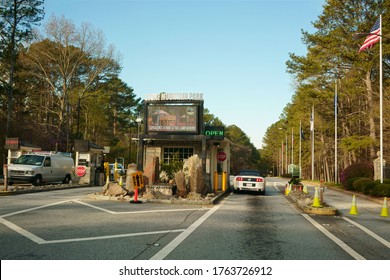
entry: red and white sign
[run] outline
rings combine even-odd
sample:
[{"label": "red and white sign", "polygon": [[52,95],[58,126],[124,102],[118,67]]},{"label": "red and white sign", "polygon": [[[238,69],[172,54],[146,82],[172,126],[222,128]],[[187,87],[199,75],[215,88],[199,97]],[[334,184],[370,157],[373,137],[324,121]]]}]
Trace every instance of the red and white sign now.
[{"label": "red and white sign", "polygon": [[86,167],[84,166],[77,166],[76,170],[75,172],[77,176],[82,177],[86,174]]},{"label": "red and white sign", "polygon": [[221,151],[217,153],[217,160],[220,161],[225,161],[227,157],[226,153],[222,151]]}]

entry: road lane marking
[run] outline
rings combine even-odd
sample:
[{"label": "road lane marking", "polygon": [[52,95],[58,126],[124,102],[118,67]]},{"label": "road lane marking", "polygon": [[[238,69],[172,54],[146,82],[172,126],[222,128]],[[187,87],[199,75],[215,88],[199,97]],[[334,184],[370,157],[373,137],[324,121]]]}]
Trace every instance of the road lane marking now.
[{"label": "road lane marking", "polygon": [[9,228],[13,230],[23,236],[29,239],[38,244],[44,244],[45,242],[45,240],[18,226],[13,223],[6,220],[0,217],[0,222]]},{"label": "road lane marking", "polygon": [[151,213],[170,212],[174,212],[193,211],[205,211],[208,209],[206,208],[190,208],[170,209],[163,209],[149,210],[135,211],[117,212],[109,210],[90,204],[80,201],[77,200],[73,202],[75,202],[92,208],[105,212],[116,215],[117,214],[142,214]]},{"label": "road lane marking", "polygon": [[0,222],[17,233],[29,239],[38,244],[52,244],[57,243],[76,242],[96,240],[138,236],[149,235],[183,232],[185,229],[179,229],[158,231],[148,232],[134,233],[130,233],[115,235],[101,236],[82,238],[77,238],[47,241],[20,227],[15,224],[4,219],[4,218],[45,208],[65,203],[72,202],[78,203],[95,209],[101,211],[112,214],[138,214],[151,213],[187,211],[205,211],[209,208],[194,208],[172,209],[142,211],[122,212],[116,212],[86,203],[79,200],[71,199],[72,200],[67,200],[48,204],[40,206],[30,208],[6,214],[0,216]]},{"label": "road lane marking", "polygon": [[[204,222],[213,214],[218,210],[223,203],[213,207],[192,224],[184,231],[174,239],[157,253],[149,259],[152,260],[162,260],[166,257],[178,246],[193,232]],[[226,198],[228,198],[233,194],[231,194]]]},{"label": "road lane marking", "polygon": [[45,240],[39,237],[28,231],[27,231],[11,222],[8,221],[0,217],[0,222],[9,228],[13,230],[23,236],[38,244],[48,244],[61,243],[76,242],[87,241],[107,239],[130,237],[149,235],[162,234],[182,232],[185,230],[183,229],[168,230],[158,231],[146,232],[136,233],[132,233],[113,235],[101,236],[81,238],[64,239],[56,240]]},{"label": "road lane marking", "polygon": [[358,260],[364,260],[366,259],[346,244],[341,240],[331,233],[321,225],[313,219],[307,214],[300,214],[305,218],[314,226],[329,238],[355,259]]},{"label": "road lane marking", "polygon": [[109,210],[96,206],[80,201],[78,200],[73,201],[76,203],[82,204],[82,205],[90,207],[95,209],[98,210],[108,213],[113,214],[115,214],[115,212]]},{"label": "road lane marking", "polygon": [[78,238],[66,239],[54,240],[48,241],[44,240],[44,244],[63,243],[76,242],[89,241],[107,239],[119,238],[128,237],[132,237],[150,235],[162,234],[173,233],[182,232],[185,230],[183,229],[177,229],[173,230],[169,230],[157,231],[147,232],[135,233],[119,234],[115,235],[99,236],[94,237]]},{"label": "road lane marking", "polygon": [[360,229],[365,232],[373,238],[375,239],[384,245],[388,248],[390,248],[390,242],[389,242],[383,238],[373,232],[365,227],[357,223],[346,217],[342,217],[344,220],[359,228]]},{"label": "road lane marking", "polygon": [[0,217],[1,218],[7,217],[15,215],[32,211],[40,209],[45,208],[56,205],[61,204],[68,202],[72,202],[75,200],[73,199],[69,200],[67,200],[53,203],[45,205],[35,207],[23,210],[22,210],[15,212],[2,215]]}]

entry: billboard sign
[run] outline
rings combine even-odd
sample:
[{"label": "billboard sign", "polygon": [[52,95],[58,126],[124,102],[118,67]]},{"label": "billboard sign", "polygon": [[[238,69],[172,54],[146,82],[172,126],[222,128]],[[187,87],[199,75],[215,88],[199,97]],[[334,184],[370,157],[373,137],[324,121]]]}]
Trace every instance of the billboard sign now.
[{"label": "billboard sign", "polygon": [[198,121],[198,106],[191,104],[166,104],[162,105],[154,104],[150,104],[147,108],[147,128],[148,132],[171,132],[182,133],[180,132],[189,133],[197,133]]}]

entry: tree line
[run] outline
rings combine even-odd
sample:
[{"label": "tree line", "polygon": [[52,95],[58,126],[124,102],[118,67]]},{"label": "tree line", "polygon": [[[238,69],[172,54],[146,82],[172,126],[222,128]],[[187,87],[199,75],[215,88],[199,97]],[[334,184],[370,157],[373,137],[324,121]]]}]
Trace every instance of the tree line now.
[{"label": "tree line", "polygon": [[[2,0],[0,5],[0,150],[3,155],[2,161],[5,162],[4,142],[7,137],[16,137],[47,150],[72,151],[72,139],[87,139],[99,145],[111,147],[108,161],[113,161],[116,156],[124,157],[127,162],[135,161],[136,146],[132,139],[136,137],[138,128],[137,117],[141,114],[143,105],[142,99],[136,96],[133,89],[119,78],[122,69],[121,56],[112,45],[107,45],[103,33],[88,23],[77,26],[66,17],[51,16],[42,27],[40,25],[45,16],[43,5],[45,0]],[[237,170],[241,167],[257,167],[260,163],[260,155],[245,133],[236,126],[227,126],[227,135],[236,145],[232,148],[236,159],[232,163]],[[226,126],[206,109],[205,123]]]},{"label": "tree line", "polygon": [[[294,83],[294,93],[290,103],[286,105],[278,121],[268,128],[263,140],[264,146],[263,155],[274,164],[279,174],[288,173],[286,166],[292,163],[297,164],[301,158],[302,178],[309,179],[313,176],[312,163],[314,162],[314,179],[332,182],[338,181],[339,172],[352,164],[359,162],[372,162],[377,156],[379,149],[380,122],[379,105],[379,85],[380,81],[379,64],[383,62],[383,140],[384,158],[390,160],[390,140],[389,119],[390,115],[389,84],[390,66],[389,1],[375,0],[347,1],[327,0],[317,20],[312,23],[315,30],[314,34],[302,30],[302,41],[307,47],[307,53],[301,56],[291,53],[286,65]],[[382,32],[383,60],[379,61],[379,43],[366,50],[358,52],[365,38],[354,40],[353,33],[368,33],[381,14],[382,16]],[[310,119],[314,119],[313,134],[310,125]],[[312,151],[311,136],[314,142],[314,160]],[[281,170],[281,161],[282,155],[284,160],[283,170]]]},{"label": "tree line", "polygon": [[113,146],[123,150],[131,140],[132,127],[136,127],[136,118],[142,105],[141,99],[136,96],[132,88],[119,78],[121,70],[120,55],[112,45],[107,45],[103,33],[86,22],[77,27],[69,18],[52,16],[41,29],[37,28],[44,17],[43,0],[3,0],[0,5],[0,33],[1,37],[0,50],[0,122],[1,130],[0,149],[3,150],[5,137],[18,137],[47,150],[72,151],[72,139],[88,139],[100,145]]}]

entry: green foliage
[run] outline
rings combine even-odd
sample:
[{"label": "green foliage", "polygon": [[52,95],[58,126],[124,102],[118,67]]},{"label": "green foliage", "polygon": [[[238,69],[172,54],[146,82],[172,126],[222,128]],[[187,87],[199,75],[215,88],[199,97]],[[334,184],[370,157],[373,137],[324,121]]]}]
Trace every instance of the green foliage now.
[{"label": "green foliage", "polygon": [[301,179],[300,179],[296,177],[292,177],[290,181],[288,183],[293,185],[297,185],[301,184]]},{"label": "green foliage", "polygon": [[340,148],[344,149],[344,150],[349,152],[358,150],[363,149],[369,148],[374,142],[372,138],[368,136],[362,136],[355,135],[341,139]]},{"label": "green foliage", "polygon": [[390,184],[382,183],[376,185],[375,186],[370,192],[371,195],[385,197],[390,197]]},{"label": "green foliage", "polygon": [[[302,173],[303,178],[311,178],[311,151],[310,116],[312,105],[315,109],[314,118],[315,119],[313,140],[315,149],[314,160],[316,170],[314,175],[318,178],[323,178],[327,181],[336,181],[333,174],[328,171],[334,169],[335,124],[334,111],[334,100],[337,82],[338,128],[338,158],[339,170],[346,168],[349,164],[357,162],[372,161],[378,148],[379,129],[378,106],[378,92],[379,80],[377,71],[379,62],[377,58],[378,44],[374,46],[372,50],[358,53],[358,49],[364,40],[356,41],[352,40],[352,34],[358,32],[368,32],[376,21],[379,14],[382,14],[382,22],[389,22],[390,14],[386,12],[390,7],[390,1],[353,0],[339,1],[330,0],[325,2],[322,12],[317,19],[313,22],[314,32],[302,31],[302,39],[307,47],[307,53],[303,55],[291,54],[287,63],[287,72],[293,76],[296,87],[291,102],[284,108],[279,121],[269,127],[263,140],[265,155],[274,161],[274,166],[281,167],[281,157],[282,143],[291,147],[291,132],[294,132],[295,144],[299,139],[300,124],[305,137],[301,139]],[[384,147],[390,145],[390,131],[384,130]],[[388,76],[384,75],[384,93],[389,90]],[[298,161],[298,148],[296,144],[294,150],[294,162]],[[390,48],[384,47],[384,57],[388,57]],[[385,159],[390,156],[389,151],[385,150]],[[389,111],[389,104],[385,104],[385,112]],[[384,30],[388,31],[388,25],[383,25]],[[284,150],[284,156],[292,150]],[[286,172],[280,169],[278,174]],[[359,173],[357,177],[365,176]],[[292,155],[288,155],[289,162]]]},{"label": "green foliage", "polygon": [[160,165],[160,169],[161,173],[162,171],[166,172],[167,175],[169,179],[173,179],[175,173],[183,169],[183,167],[184,163],[180,160],[178,158],[178,153],[174,153],[173,155],[172,153],[172,157],[169,162],[161,162]]},{"label": "green foliage", "polygon": [[7,104],[2,108],[6,113],[6,127],[4,135],[14,134],[12,122],[15,122],[16,126],[21,125],[12,119],[15,114],[15,94],[17,94],[18,59],[19,53],[23,48],[23,44],[28,43],[32,38],[34,24],[38,26],[44,15],[43,0],[21,0],[17,1],[3,0],[0,5],[0,90],[0,100]]},{"label": "green foliage", "polygon": [[342,171],[340,175],[340,181],[346,190],[353,190],[353,181],[359,178],[364,177],[369,178],[373,178],[373,164],[370,162],[363,162],[361,163],[356,163],[349,166]]},{"label": "green foliage", "polygon": [[360,191],[364,192],[362,193],[366,195],[370,194],[371,190],[375,187],[375,182],[371,181],[367,181],[362,184],[362,190]]},{"label": "green foliage", "polygon": [[373,180],[371,178],[367,178],[363,177],[361,178],[357,178],[354,180],[353,181],[352,185],[354,190],[359,192],[363,192],[364,187],[366,183],[373,183]]},{"label": "green foliage", "polygon": [[263,174],[267,174],[268,165],[261,165],[261,159],[259,151],[250,140],[250,139],[237,125],[231,125],[226,128],[225,133],[226,137],[230,139],[233,143],[231,150],[231,165],[233,174],[237,174],[239,170],[244,169],[254,169],[258,170]]}]

